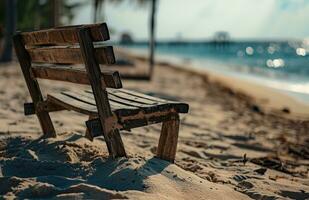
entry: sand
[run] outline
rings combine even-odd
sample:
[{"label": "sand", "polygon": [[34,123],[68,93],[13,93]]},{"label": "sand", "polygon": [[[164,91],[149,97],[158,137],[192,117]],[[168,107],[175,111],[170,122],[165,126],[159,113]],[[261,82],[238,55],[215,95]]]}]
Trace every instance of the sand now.
[{"label": "sand", "polygon": [[[124,88],[137,90],[153,95],[187,102],[190,106],[190,113],[181,117],[181,124],[178,149],[175,164],[170,163],[154,158],[160,130],[160,124],[121,132],[129,157],[114,160],[108,159],[103,138],[98,136],[93,143],[84,138],[86,116],[67,111],[52,113],[52,118],[58,134],[58,138],[45,140],[41,139],[41,131],[36,116],[23,116],[23,103],[31,101],[17,63],[11,63],[0,67],[0,195],[6,199],[15,198],[101,199],[266,199],[284,198],[299,199],[309,198],[309,159],[308,114],[296,112],[293,103],[284,102],[278,107],[268,106],[268,102],[277,102],[269,98],[278,97],[275,91],[268,97],[256,97],[248,92],[236,89],[222,79],[213,75],[180,69],[163,63],[155,68],[155,74],[151,82],[139,81],[123,81]],[[78,90],[86,87],[45,80],[40,82],[45,95],[51,91]],[[307,109],[302,105],[297,103],[297,107]],[[256,91],[254,84],[250,90]],[[282,111],[282,107],[290,109]]]}]

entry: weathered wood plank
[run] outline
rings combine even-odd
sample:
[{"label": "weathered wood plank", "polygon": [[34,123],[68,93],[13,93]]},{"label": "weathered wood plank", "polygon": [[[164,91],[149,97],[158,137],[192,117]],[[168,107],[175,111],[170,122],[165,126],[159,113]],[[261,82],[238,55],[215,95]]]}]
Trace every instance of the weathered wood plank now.
[{"label": "weathered wood plank", "polygon": [[52,102],[43,101],[38,103],[37,102],[36,107],[34,103],[25,103],[24,106],[24,114],[27,115],[32,115],[37,113],[38,112],[43,112],[41,111],[49,112],[53,112],[58,111],[65,110],[65,108],[56,104],[50,103]]},{"label": "weathered wood plank", "polygon": [[[136,107],[128,106],[115,102],[110,99],[109,98],[109,102],[111,107],[112,112],[116,114],[118,116],[126,116],[138,113],[140,110],[140,109]],[[75,92],[63,92],[61,93],[70,97],[74,98],[89,104],[96,106],[96,102],[95,101],[94,96],[92,93],[82,92],[77,93]]]},{"label": "weathered wood plank", "polygon": [[115,120],[111,109],[106,91],[104,85],[102,85],[100,76],[101,72],[100,73],[100,68],[96,60],[95,51],[93,46],[93,42],[91,38],[90,29],[88,28],[81,28],[78,33],[79,42],[81,47],[82,57],[85,63],[86,68],[93,92],[97,107],[98,113],[101,123],[103,129],[103,133],[107,147],[109,152],[112,157],[117,157],[126,156],[126,154],[122,140],[120,135],[119,130],[114,127]]},{"label": "weathered wood plank", "polygon": [[87,115],[97,115],[97,110],[96,106],[88,104],[77,99],[72,98],[58,93],[59,94],[54,93],[56,94],[48,94],[47,96],[47,100],[45,101],[55,104],[59,105],[67,109],[68,110],[73,110],[80,113]]},{"label": "weathered wood plank", "polygon": [[[134,96],[148,100],[156,101],[157,102],[168,103],[169,101],[156,97],[150,96],[151,95],[146,95],[142,93],[131,90],[123,89],[122,88],[121,92],[124,93]],[[116,93],[120,91],[117,90],[109,90]]]},{"label": "weathered wood plank", "polygon": [[145,106],[157,105],[161,103],[157,101],[152,101],[145,99],[140,98],[124,93],[120,90],[121,91],[115,92],[109,92],[108,90],[108,94],[115,97],[122,99],[126,101],[130,101],[131,102],[136,103],[142,106],[142,107]]},{"label": "weathered wood plank", "polygon": [[[29,55],[26,50],[23,42],[21,34],[17,34],[13,37],[13,41],[16,53],[27,85],[30,95],[34,104],[37,105],[38,103],[43,101],[43,99],[39,86],[37,82],[34,78],[32,78],[30,73],[31,65],[31,60]],[[38,118],[45,137],[56,137],[56,133],[50,117],[48,113],[49,112],[43,111],[39,112],[36,112]]]},{"label": "weathered wood plank", "polygon": [[157,150],[157,157],[171,162],[175,162],[174,161],[176,153],[178,140],[179,126],[179,118],[178,114],[174,115],[174,119],[166,121],[163,122],[162,127],[161,133]]},{"label": "weathered wood plank", "polygon": [[127,94],[129,99],[133,99],[133,100],[141,102],[144,101],[145,103],[150,101],[155,102],[162,105],[166,105],[169,104],[171,108],[172,107],[179,113],[188,113],[189,107],[189,105],[185,103],[181,103],[181,102],[167,100],[156,97],[155,97],[131,90],[124,89],[118,90],[112,89],[108,89],[108,92],[111,93],[121,96],[125,97],[126,96],[120,93],[122,93]]},{"label": "weathered wood plank", "polygon": [[[85,93],[81,94],[72,92],[63,92],[61,93],[52,93],[47,95],[47,101],[60,105],[64,107],[69,110],[74,110],[74,111],[89,115],[91,114],[94,115],[98,115],[96,107],[96,105],[93,95],[91,98],[91,94]],[[123,105],[114,102],[110,102],[112,112],[116,114],[118,116],[128,116],[136,114],[140,111],[138,108],[126,107]]]},{"label": "weathered wood plank", "polygon": [[119,122],[121,129],[125,130],[129,130],[135,128],[141,127],[153,124],[159,123],[172,119],[175,113],[173,110],[168,110],[170,111],[160,112],[156,112],[148,114],[139,115],[139,114],[134,115],[125,117],[121,117],[119,120]]},{"label": "weathered wood plank", "polygon": [[[83,63],[82,53],[81,52],[80,48],[73,46],[75,47],[49,47],[35,48],[31,48],[27,49],[28,52],[31,58],[32,63],[33,62],[39,63],[70,64],[78,64]],[[115,63],[115,59],[113,49],[111,46],[106,46],[102,47],[99,47],[94,50],[95,58],[99,64],[111,65]]]},{"label": "weathered wood plank", "polygon": [[[145,111],[143,112],[149,113],[157,111],[162,111],[170,109],[174,109],[175,110],[179,113],[187,113],[189,108],[188,104],[173,101],[169,101],[162,99],[158,98],[132,91],[133,95],[127,92],[131,90],[120,89],[114,90],[116,89],[107,88],[108,95],[110,100],[118,102],[125,105],[137,107],[143,110]],[[92,91],[88,90],[85,91],[88,93],[92,93]],[[137,95],[140,95],[144,97],[140,97]]]},{"label": "weathered wood plank", "polygon": [[[131,129],[149,125],[171,120],[175,119],[175,112],[167,112],[161,113],[163,112],[159,112],[155,113],[149,114],[141,116],[137,114],[129,117],[121,118],[119,119],[117,127],[121,130],[131,130]],[[102,126],[98,124],[100,124],[100,119],[98,118],[91,118],[93,119],[86,121],[87,127],[94,127],[89,129],[91,133],[94,137],[99,136],[102,131]]]},{"label": "weathered wood plank", "polygon": [[[173,110],[178,113],[179,107],[183,105],[182,104],[178,105],[179,104],[160,103],[156,105],[155,104],[151,105],[147,104],[141,104],[122,99],[119,97],[112,96],[116,93],[110,93],[110,89],[107,89],[108,93],[110,108],[111,106],[111,111],[116,114],[119,118],[122,117],[131,116],[141,112],[145,115],[149,113],[160,112],[170,111]],[[68,91],[62,92],[61,95],[66,95],[64,96],[70,97],[68,98],[60,98],[59,94],[57,94],[57,98],[58,98],[62,101],[66,101],[68,105],[69,103],[70,105],[70,98],[72,98],[79,101],[89,104],[93,106],[96,106],[96,104],[93,93],[91,91],[87,90],[85,91],[78,92]],[[50,96],[56,96],[56,94],[50,94]],[[77,110],[78,112],[78,109],[74,109]],[[121,90],[123,89],[118,89]]]},{"label": "weathered wood plank", "polygon": [[[171,119],[175,112],[174,110],[157,111],[152,113],[148,114],[137,108],[133,108],[127,109],[125,105],[117,104],[114,107],[112,102],[111,105],[111,109],[113,113],[116,113],[118,119],[118,123],[117,127],[122,130],[123,129],[130,129],[152,124],[159,123]],[[93,115],[97,116],[98,114],[94,98],[93,96],[91,97],[89,93],[84,93],[85,95],[80,94],[72,92],[62,92],[64,93],[50,94],[47,95],[47,101],[54,104],[60,105],[68,110],[72,110],[88,115]],[[120,112],[119,113],[119,109],[123,109],[123,112]],[[122,113],[126,112],[124,116]]]},{"label": "weathered wood plank", "polygon": [[28,45],[40,45],[61,44],[71,44],[78,43],[78,30],[82,27],[89,27],[90,29],[91,36],[93,41],[105,41],[110,39],[108,28],[106,24],[107,23],[101,23],[99,24],[82,25],[72,26],[68,26],[60,27],[49,29],[37,31],[27,32],[22,33],[22,38],[25,44]]},{"label": "weathered wood plank", "polygon": [[[53,80],[63,81],[81,84],[85,84],[88,85],[90,84],[86,71],[81,69],[74,69],[74,67],[66,66],[34,66],[33,65],[32,70],[33,75],[37,78]],[[115,88],[122,88],[122,84],[119,73],[116,71],[111,71],[105,70],[100,74],[104,77],[101,80],[103,85],[106,85],[106,87]]]}]

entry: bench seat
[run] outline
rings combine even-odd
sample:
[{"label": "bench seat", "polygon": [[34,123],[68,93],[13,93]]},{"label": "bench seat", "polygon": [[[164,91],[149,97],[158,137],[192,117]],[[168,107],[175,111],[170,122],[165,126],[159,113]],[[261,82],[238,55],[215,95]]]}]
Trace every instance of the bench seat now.
[{"label": "bench seat", "polygon": [[[113,113],[117,116],[120,129],[129,129],[150,124],[163,122],[173,115],[173,113],[187,113],[189,108],[188,104],[166,100],[125,89],[117,89],[107,88],[110,106]],[[96,104],[92,90],[85,90],[77,92],[68,91],[66,92],[47,94],[47,102],[63,107],[65,109],[71,110],[94,117],[98,115]]]}]

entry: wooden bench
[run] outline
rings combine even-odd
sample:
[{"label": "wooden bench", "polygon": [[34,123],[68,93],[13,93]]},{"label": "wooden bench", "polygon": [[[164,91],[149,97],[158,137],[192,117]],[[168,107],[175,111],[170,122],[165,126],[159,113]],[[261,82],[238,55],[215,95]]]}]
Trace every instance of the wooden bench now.
[{"label": "wooden bench", "polygon": [[[157,157],[173,162],[175,157],[178,137],[179,125],[179,113],[187,113],[189,106],[186,104],[162,99],[132,91],[123,89],[119,73],[115,71],[100,70],[100,65],[110,65],[115,63],[115,59],[112,46],[102,46],[102,41],[109,40],[109,34],[107,26],[104,22],[100,24],[70,26],[30,32],[18,33],[13,38],[15,50],[27,85],[32,99],[32,103],[24,103],[25,115],[36,114],[39,121],[45,137],[56,137],[55,129],[48,112],[52,112],[66,110],[72,110],[89,116],[89,120],[86,123],[87,128],[86,137],[92,140],[94,137],[103,135],[106,143],[109,154],[113,157],[127,156],[126,154],[119,130],[128,130],[135,128],[163,122],[161,133],[157,150]],[[50,94],[44,99],[41,93],[37,78],[71,82],[72,83],[91,85],[92,90],[88,90],[76,92],[70,91]],[[65,64],[84,64],[83,68]],[[99,41],[101,45],[97,45]]]}]

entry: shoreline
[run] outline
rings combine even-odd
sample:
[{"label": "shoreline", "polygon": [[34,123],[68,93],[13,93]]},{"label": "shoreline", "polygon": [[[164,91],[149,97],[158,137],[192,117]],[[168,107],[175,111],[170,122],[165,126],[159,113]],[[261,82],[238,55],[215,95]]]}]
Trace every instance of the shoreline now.
[{"label": "shoreline", "polygon": [[[219,84],[234,91],[234,92],[244,94],[254,99],[255,103],[262,107],[266,111],[272,112],[276,114],[285,114],[286,117],[291,118],[305,120],[309,120],[309,105],[304,102],[299,101],[298,99],[279,90],[265,85],[259,84],[254,81],[250,81],[240,77],[235,77],[226,75],[219,72],[210,70],[205,68],[195,66],[189,63],[183,62],[176,62],[170,59],[169,60],[161,58],[160,56],[157,56],[156,61],[157,65],[167,66],[176,69],[190,73],[193,73],[202,77],[207,77],[211,81],[215,83]],[[147,55],[131,50],[127,48],[116,48],[120,53],[126,55],[142,60],[148,60]]]}]

